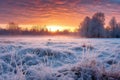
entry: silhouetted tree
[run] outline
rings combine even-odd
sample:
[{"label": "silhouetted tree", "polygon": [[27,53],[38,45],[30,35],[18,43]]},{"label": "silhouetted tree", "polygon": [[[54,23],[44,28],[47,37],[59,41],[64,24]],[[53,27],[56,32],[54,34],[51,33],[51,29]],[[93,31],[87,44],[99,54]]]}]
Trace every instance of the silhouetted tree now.
[{"label": "silhouetted tree", "polygon": [[18,26],[19,25],[13,22],[10,22],[8,25],[8,30],[19,30],[21,28]]},{"label": "silhouetted tree", "polygon": [[8,28],[8,33],[11,34],[20,34],[21,29],[19,28],[21,27],[17,26],[19,25],[13,22],[10,22],[8,25],[7,30]]},{"label": "silhouetted tree", "polygon": [[81,24],[80,23],[79,29],[80,35],[83,37],[89,37],[89,35],[90,31],[89,33],[90,23],[91,20],[88,16],[86,17],[85,18]]},{"label": "silhouetted tree", "polygon": [[116,32],[116,38],[120,38],[120,23],[117,23]]},{"label": "silhouetted tree", "polygon": [[118,25],[115,17],[114,17],[110,20],[109,24],[111,37],[117,37],[117,36],[119,33],[118,34],[119,30],[119,23]]},{"label": "silhouetted tree", "polygon": [[111,31],[110,33],[111,29],[108,25],[105,29],[105,33],[107,38],[111,38]]}]

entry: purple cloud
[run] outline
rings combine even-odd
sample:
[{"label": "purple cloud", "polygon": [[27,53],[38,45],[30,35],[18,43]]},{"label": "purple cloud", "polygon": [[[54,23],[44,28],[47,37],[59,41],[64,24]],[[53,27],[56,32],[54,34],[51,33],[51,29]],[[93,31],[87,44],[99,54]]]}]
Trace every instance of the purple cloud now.
[{"label": "purple cloud", "polygon": [[117,4],[120,4],[120,1],[118,0],[0,0],[0,23],[6,23],[10,21],[15,21],[21,23],[39,22],[43,22],[49,18],[57,16],[56,18],[61,16],[62,15],[69,17],[71,19],[70,17],[74,17],[78,15],[78,18],[81,15],[91,15],[96,12],[100,11],[105,13],[105,14],[109,16],[110,15],[117,15],[120,19],[120,16],[118,15],[120,12],[120,6]]}]

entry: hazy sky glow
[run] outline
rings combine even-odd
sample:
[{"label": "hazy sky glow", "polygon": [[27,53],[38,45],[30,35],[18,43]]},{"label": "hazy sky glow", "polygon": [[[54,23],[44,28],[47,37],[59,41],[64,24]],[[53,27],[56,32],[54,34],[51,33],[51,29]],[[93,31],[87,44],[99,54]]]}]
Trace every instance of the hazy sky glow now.
[{"label": "hazy sky glow", "polygon": [[59,25],[65,27],[69,27],[67,26],[73,27],[77,27],[81,21],[82,21],[85,16],[91,16],[96,12],[104,12],[106,16],[106,22],[108,22],[108,21],[112,16],[116,16],[118,21],[120,21],[120,0],[0,0],[0,24],[7,24],[9,22],[13,21],[19,24],[25,25],[29,24],[30,25]]}]

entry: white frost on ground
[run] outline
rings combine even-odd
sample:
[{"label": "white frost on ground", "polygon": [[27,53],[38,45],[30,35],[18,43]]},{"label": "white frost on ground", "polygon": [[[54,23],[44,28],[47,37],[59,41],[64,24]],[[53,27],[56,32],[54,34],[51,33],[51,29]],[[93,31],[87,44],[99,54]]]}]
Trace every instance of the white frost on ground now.
[{"label": "white frost on ground", "polygon": [[0,80],[120,80],[120,39],[84,39],[74,38],[44,37],[40,38],[36,37],[31,38],[29,37],[26,38],[22,37],[12,38],[14,37],[9,38],[5,37],[1,37],[0,40]]}]

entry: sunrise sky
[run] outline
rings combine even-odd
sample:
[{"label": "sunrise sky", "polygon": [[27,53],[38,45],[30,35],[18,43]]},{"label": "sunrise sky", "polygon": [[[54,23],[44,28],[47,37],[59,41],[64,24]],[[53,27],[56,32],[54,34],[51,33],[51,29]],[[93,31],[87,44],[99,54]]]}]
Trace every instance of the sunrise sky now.
[{"label": "sunrise sky", "polygon": [[39,25],[43,26],[44,25],[49,26],[53,25],[54,26],[60,26],[67,29],[68,28],[73,29],[77,27],[79,27],[78,26],[85,16],[91,16],[96,12],[101,12],[105,13],[106,19],[106,24],[110,20],[112,16],[115,16],[119,22],[120,20],[120,0],[0,0],[0,26],[5,26],[8,22],[12,22],[12,21],[17,23],[23,27],[27,26],[28,25],[30,26],[35,25]]}]

